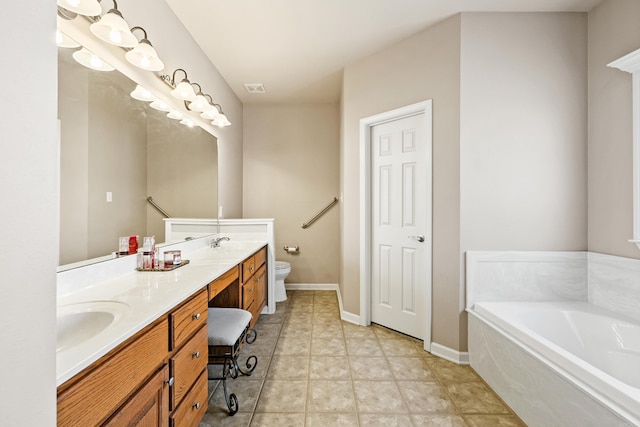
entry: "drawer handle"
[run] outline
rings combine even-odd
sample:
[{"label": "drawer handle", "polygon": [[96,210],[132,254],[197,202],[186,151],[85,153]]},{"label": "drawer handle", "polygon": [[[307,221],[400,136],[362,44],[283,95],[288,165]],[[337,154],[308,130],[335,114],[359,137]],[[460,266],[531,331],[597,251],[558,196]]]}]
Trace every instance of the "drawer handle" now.
[{"label": "drawer handle", "polygon": [[164,381],[164,383],[170,385],[168,386],[173,386],[174,384],[174,377],[169,378],[168,380]]},{"label": "drawer handle", "polygon": [[192,358],[199,358],[201,354],[199,351],[197,352],[196,352],[192,354]]},{"label": "drawer handle", "polygon": [[201,315],[200,313],[195,313],[197,314],[193,314],[192,317],[193,320],[197,320],[200,319]]},{"label": "drawer handle", "polygon": [[251,265],[249,268],[250,271],[253,271],[254,269],[253,265],[252,267]]},{"label": "drawer handle", "polygon": [[200,409],[201,405],[201,403],[199,402],[197,402],[193,404],[192,407],[193,408],[197,410],[198,409]]}]

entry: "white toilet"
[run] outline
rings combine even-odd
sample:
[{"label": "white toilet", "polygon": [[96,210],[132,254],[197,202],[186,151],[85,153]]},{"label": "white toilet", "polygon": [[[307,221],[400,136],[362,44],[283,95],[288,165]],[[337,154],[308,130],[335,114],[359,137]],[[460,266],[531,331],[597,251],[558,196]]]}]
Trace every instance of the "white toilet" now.
[{"label": "white toilet", "polygon": [[285,286],[284,281],[286,277],[290,274],[291,270],[290,263],[282,261],[276,261],[275,272],[275,276],[276,280],[274,289],[275,293],[275,302],[281,302],[287,299]]}]

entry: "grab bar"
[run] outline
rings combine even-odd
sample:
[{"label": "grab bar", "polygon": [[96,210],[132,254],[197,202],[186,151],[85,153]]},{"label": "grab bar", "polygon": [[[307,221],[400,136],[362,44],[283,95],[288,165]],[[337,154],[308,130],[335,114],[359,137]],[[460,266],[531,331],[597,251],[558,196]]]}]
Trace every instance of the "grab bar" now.
[{"label": "grab bar", "polygon": [[146,199],[149,204],[150,204],[157,210],[166,218],[171,218],[171,216],[154,202],[151,196],[150,196]]},{"label": "grab bar", "polygon": [[335,196],[332,201],[312,218],[307,222],[303,224],[302,225],[302,229],[306,229],[310,226],[323,215],[332,207],[336,204],[338,203],[339,199]]}]

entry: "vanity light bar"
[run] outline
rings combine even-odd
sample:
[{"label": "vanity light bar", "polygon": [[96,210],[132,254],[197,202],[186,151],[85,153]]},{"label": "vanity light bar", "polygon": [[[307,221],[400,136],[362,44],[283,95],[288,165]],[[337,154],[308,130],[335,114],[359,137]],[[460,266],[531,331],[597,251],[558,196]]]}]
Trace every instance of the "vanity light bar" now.
[{"label": "vanity light bar", "polygon": [[[146,30],[139,26],[129,27],[118,8],[117,0],[112,0],[114,7],[101,17],[102,8],[98,0],[57,0],[59,17],[68,20],[76,19],[77,14],[83,15],[92,23],[89,27],[90,31],[98,38],[107,43],[121,47],[126,50],[125,59],[134,66],[151,72],[161,72],[164,68],[164,64],[148,39]],[[227,126],[231,124],[224,114],[219,104],[215,104],[211,96],[203,93],[200,85],[189,81],[186,70],[178,67],[171,76],[159,74],[159,77],[173,89],[169,93],[174,97],[183,101],[187,110],[201,113],[201,117],[210,120],[212,125],[222,127]],[[168,112],[168,117],[179,120],[184,124],[191,127],[195,125],[194,121],[188,118],[182,113],[175,110],[165,102],[152,95],[149,91],[138,85],[130,95],[135,99],[150,103],[151,107],[158,110]],[[83,65],[95,70],[104,71],[115,69],[84,47],[72,55],[76,60]],[[72,47],[81,47],[70,39],[66,41],[63,33],[57,32],[56,37],[59,46]],[[142,31],[143,37],[138,41],[133,31]],[[176,81],[176,75],[179,71],[185,75],[181,81]],[[198,86],[198,91],[194,92],[194,86]]]}]

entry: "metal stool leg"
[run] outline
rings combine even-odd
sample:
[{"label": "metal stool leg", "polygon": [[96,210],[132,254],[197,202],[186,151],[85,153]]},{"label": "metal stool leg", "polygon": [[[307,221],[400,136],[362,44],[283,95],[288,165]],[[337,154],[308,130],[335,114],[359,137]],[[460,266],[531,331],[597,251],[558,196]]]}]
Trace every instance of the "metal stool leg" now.
[{"label": "metal stool leg", "polygon": [[232,416],[236,414],[239,408],[239,405],[237,397],[234,393],[229,394],[228,392],[226,379],[230,374],[234,378],[237,377],[237,371],[234,377],[232,373],[233,367],[232,359],[225,357],[225,360],[223,370],[223,376],[222,380],[223,384],[223,389],[226,403],[229,409],[229,415]]},{"label": "metal stool leg", "polygon": [[[209,380],[221,380],[222,382],[225,400],[227,406],[229,410],[229,415],[232,416],[238,411],[239,405],[237,397],[234,393],[229,393],[227,386],[227,378],[230,377],[236,379],[239,374],[250,376],[257,366],[257,357],[254,355],[249,356],[245,363],[246,370],[240,367],[237,361],[240,349],[242,343],[252,344],[255,340],[257,336],[257,331],[247,326],[233,346],[227,347],[224,354],[214,354],[210,352],[209,360],[211,365],[220,364],[218,360],[223,358],[223,371],[221,377],[213,378],[209,378]],[[217,348],[214,346],[210,346],[210,349]]]}]

